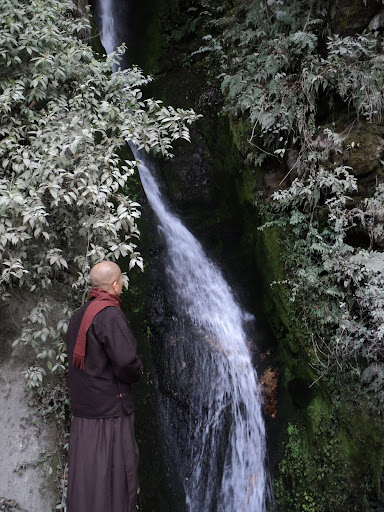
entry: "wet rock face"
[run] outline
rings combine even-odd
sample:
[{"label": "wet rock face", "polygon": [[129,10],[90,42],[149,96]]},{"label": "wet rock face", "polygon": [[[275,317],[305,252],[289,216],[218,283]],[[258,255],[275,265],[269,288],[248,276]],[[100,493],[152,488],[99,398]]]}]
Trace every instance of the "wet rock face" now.
[{"label": "wet rock face", "polygon": [[161,167],[164,179],[168,189],[168,196],[170,200],[180,211],[187,212],[192,209],[207,208],[211,207],[215,202],[215,196],[213,190],[214,181],[213,174],[213,170],[210,164],[210,157],[202,136],[196,129],[191,131],[192,144],[181,142],[175,146],[175,158],[162,163]]}]

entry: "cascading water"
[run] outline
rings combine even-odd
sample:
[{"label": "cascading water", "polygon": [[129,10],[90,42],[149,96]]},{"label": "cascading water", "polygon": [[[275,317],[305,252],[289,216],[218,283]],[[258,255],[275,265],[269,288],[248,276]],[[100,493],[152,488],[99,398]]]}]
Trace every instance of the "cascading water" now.
[{"label": "cascading water", "polygon": [[174,354],[174,366],[182,382],[178,382],[176,391],[189,398],[191,410],[187,415],[189,424],[182,426],[184,434],[179,443],[186,443],[181,449],[188,460],[180,463],[185,466],[184,483],[188,508],[192,512],[206,512],[212,510],[223,512],[264,512],[266,487],[265,456],[265,433],[260,402],[260,391],[256,375],[247,346],[243,323],[249,319],[237,304],[229,287],[219,270],[206,255],[200,244],[175,215],[170,212],[165,205],[158,186],[148,167],[142,160],[139,169],[141,178],[148,200],[158,219],[160,229],[167,246],[166,270],[178,308],[179,321],[183,325],[183,316],[190,320],[195,329],[187,331],[174,342],[178,347]]},{"label": "cascading water", "polygon": [[[167,248],[165,267],[170,297],[176,310],[172,332],[168,333],[168,342],[164,348],[164,370],[170,391],[162,400],[164,428],[185,492],[187,511],[192,512],[266,512],[265,432],[261,409],[260,388],[247,345],[244,325],[249,319],[236,302],[232,292],[219,270],[207,256],[200,244],[175,215],[166,207],[158,186],[150,171],[148,161],[132,147],[135,157],[140,160],[139,171],[148,200],[158,220],[158,226]],[[109,52],[115,48],[114,25],[109,0],[100,0],[103,44]]]}]

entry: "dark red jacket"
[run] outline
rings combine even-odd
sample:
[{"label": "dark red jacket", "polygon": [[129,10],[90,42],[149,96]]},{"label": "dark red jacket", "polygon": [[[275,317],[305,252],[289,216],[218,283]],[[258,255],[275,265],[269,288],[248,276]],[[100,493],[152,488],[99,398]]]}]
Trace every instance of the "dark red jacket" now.
[{"label": "dark red jacket", "polygon": [[69,323],[67,335],[67,342],[69,366],[68,377],[72,414],[75,416],[91,418],[97,418],[114,417],[133,412],[133,402],[130,388],[130,384],[137,381],[141,376],[143,371],[141,362],[136,353],[136,341],[132,334],[127,320],[123,312],[117,307],[109,306],[98,313],[93,320],[87,334],[87,341],[85,359],[85,371],[74,367],[72,363],[72,356],[82,318],[86,309],[90,302],[88,302],[74,313]]}]

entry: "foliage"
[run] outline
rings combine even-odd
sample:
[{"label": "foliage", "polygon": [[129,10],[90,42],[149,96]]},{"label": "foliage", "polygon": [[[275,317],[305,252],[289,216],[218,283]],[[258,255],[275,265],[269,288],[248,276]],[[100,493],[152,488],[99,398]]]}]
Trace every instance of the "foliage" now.
[{"label": "foliage", "polygon": [[[67,360],[65,338],[69,319],[71,315],[71,309],[64,304],[48,302],[47,300],[43,300],[23,318],[24,327],[20,336],[13,342],[13,346],[19,343],[30,346],[35,351],[37,364],[43,364],[48,371],[54,373],[62,373],[65,369]],[[27,388],[32,390],[40,387],[46,374],[46,370],[40,366],[32,366],[23,372],[26,380]],[[60,318],[55,326],[52,317],[52,312],[54,306],[60,310]]]},{"label": "foliage", "polygon": [[383,105],[383,78],[382,63],[377,53],[377,38],[370,34],[343,37],[327,33],[330,6],[324,3],[276,0],[269,2],[253,0],[247,7],[241,4],[235,13],[227,5],[227,16],[222,16],[223,5],[217,6],[214,1],[202,3],[200,15],[211,33],[203,37],[204,43],[194,54],[211,52],[221,64],[221,87],[226,100],[225,110],[233,116],[246,116],[250,123],[248,158],[258,166],[269,156],[282,157],[287,149],[293,146],[300,146],[301,158],[305,159],[306,154],[312,147],[316,129],[317,104],[319,96],[337,94],[345,101],[353,103],[358,115],[370,122],[380,122]]},{"label": "foliage", "polygon": [[382,239],[381,230],[374,226],[372,209],[383,193],[377,192],[373,198],[366,201],[366,209],[355,208],[351,210],[347,209],[348,194],[357,188],[356,180],[346,167],[325,169],[321,167],[303,179],[296,178],[290,187],[274,194],[277,222],[288,227],[289,237],[287,241],[286,262],[291,279],[291,299],[300,310],[311,332],[319,369],[324,372],[346,366],[359,375],[364,370],[362,378],[375,392],[375,400],[381,402],[384,398],[383,389],[379,388],[383,356],[382,349],[384,310],[384,258],[381,252],[370,249],[356,248],[347,243],[347,234],[363,220],[372,240]]},{"label": "foliage", "polygon": [[[118,54],[113,54],[104,61],[97,60],[88,44],[81,39],[89,32],[88,22],[78,17],[72,1],[28,2],[6,0],[1,4],[0,31],[0,159],[0,258],[2,266],[0,285],[5,299],[9,287],[23,287],[44,296],[58,281],[67,294],[76,295],[76,290],[83,289],[90,266],[103,258],[116,259],[129,256],[130,266],[144,267],[135,242],[140,235],[135,221],[140,215],[139,204],[129,198],[129,181],[134,172],[135,161],[121,159],[120,155],[128,140],[147,150],[171,156],[172,142],[179,138],[189,139],[188,125],[197,117],[193,112],[167,107],[152,99],[143,100],[141,90],[150,80],[137,68],[111,73],[113,63],[118,63]],[[39,338],[44,345],[56,345],[57,329],[51,331],[43,324],[41,331],[24,331],[22,339],[36,345]],[[30,385],[38,383],[43,372],[37,368],[27,374]],[[40,358],[51,362],[56,356],[48,349],[40,354]],[[34,319],[38,309],[46,307],[42,302],[33,314]],[[38,321],[31,318],[31,323],[38,325]]]}]

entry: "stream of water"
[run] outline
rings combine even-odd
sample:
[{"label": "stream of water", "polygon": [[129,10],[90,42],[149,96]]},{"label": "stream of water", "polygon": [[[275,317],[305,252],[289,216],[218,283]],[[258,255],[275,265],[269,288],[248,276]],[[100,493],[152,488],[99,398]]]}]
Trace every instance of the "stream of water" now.
[{"label": "stream of water", "polygon": [[[235,301],[231,290],[219,270],[206,255],[201,245],[176,216],[166,207],[158,186],[147,165],[141,158],[140,175],[148,200],[157,216],[160,230],[167,246],[167,258],[166,271],[179,308],[178,317],[186,316],[197,329],[198,336],[187,331],[175,343],[179,344],[176,367],[179,371],[179,378],[185,380],[193,401],[194,421],[184,428],[185,452],[192,454],[184,479],[188,509],[192,512],[210,511],[214,502],[218,512],[263,512],[265,508],[266,475],[265,470],[265,432],[261,409],[260,391],[255,370],[252,365],[243,325],[249,318]],[[210,485],[210,477],[216,485]],[[194,367],[186,369],[187,364]]]},{"label": "stream of water", "polygon": [[[151,169],[151,162],[132,147],[135,157],[140,161],[139,170],[143,186],[149,202],[156,216],[159,230],[166,246],[165,270],[168,289],[177,310],[174,330],[167,351],[171,359],[168,366],[169,378],[174,386],[174,396],[189,406],[180,411],[175,400],[164,401],[166,413],[163,420],[169,423],[164,429],[169,437],[168,447],[175,451],[174,457],[179,463],[178,469],[185,493],[186,509],[190,512],[265,512],[267,480],[265,465],[265,431],[261,408],[260,388],[248,347],[244,326],[251,319],[236,302],[232,291],[218,268],[207,256],[201,245],[166,205]],[[102,42],[109,52],[116,47],[112,0],[100,0]]]}]

